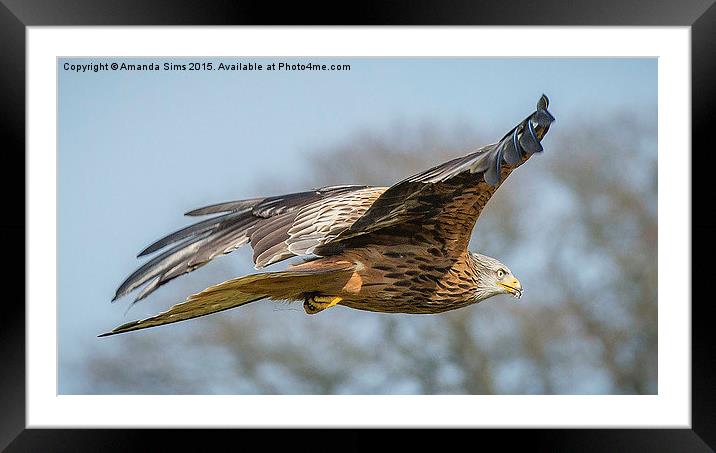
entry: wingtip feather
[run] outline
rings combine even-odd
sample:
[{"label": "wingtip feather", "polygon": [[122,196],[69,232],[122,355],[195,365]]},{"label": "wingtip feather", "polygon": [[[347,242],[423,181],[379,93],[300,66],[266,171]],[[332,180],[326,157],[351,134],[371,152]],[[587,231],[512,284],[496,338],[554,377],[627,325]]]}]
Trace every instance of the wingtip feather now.
[{"label": "wingtip feather", "polygon": [[157,242],[147,247],[141,251],[136,255],[136,258],[140,258],[160,249],[161,247],[156,246]]},{"label": "wingtip feather", "polygon": [[99,338],[111,336],[123,333],[129,332],[137,329],[132,329],[131,327],[135,326],[141,322],[139,321],[134,321],[127,323],[123,324],[115,328],[108,332],[103,333],[97,336]]},{"label": "wingtip feather", "polygon": [[537,104],[537,109],[541,109],[545,110],[548,108],[549,104],[549,99],[546,94],[543,93],[540,98]]}]

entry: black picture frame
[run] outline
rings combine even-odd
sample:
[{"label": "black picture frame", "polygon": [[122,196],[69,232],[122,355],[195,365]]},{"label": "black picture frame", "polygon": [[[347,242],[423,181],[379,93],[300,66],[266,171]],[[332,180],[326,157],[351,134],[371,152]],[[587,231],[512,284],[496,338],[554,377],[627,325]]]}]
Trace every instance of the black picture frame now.
[{"label": "black picture frame", "polygon": [[[716,221],[709,219],[711,187],[697,187],[704,180],[714,158],[711,148],[704,146],[713,134],[710,128],[716,117],[716,7],[711,0],[670,1],[628,0],[581,0],[569,2],[546,0],[530,3],[514,1],[421,1],[363,2],[340,10],[329,5],[283,4],[279,9],[271,2],[132,0],[86,0],[62,1],[40,0],[0,0],[0,119],[4,170],[1,180],[5,218],[1,225],[7,268],[0,324],[0,407],[0,446],[8,451],[124,451],[141,446],[143,450],[201,437],[206,448],[214,443],[236,445],[237,435],[228,430],[214,430],[210,436],[190,430],[89,430],[85,429],[55,430],[25,429],[25,333],[24,278],[11,276],[11,271],[25,273],[18,258],[26,254],[19,237],[25,237],[25,199],[18,194],[24,185],[25,151],[25,84],[26,26],[136,25],[316,25],[327,24],[354,25],[428,25],[679,26],[692,27],[692,125],[693,149],[704,149],[692,155],[692,169],[692,270],[692,295],[685,293],[683,300],[663,301],[659,303],[686,303],[692,297],[692,429],[575,429],[515,430],[515,435],[499,430],[481,430],[480,434],[462,432],[468,442],[484,445],[493,440],[505,447],[526,446],[554,451],[713,451],[716,445],[716,377],[713,371],[716,354],[712,316],[707,315],[710,298],[703,294],[715,252]],[[341,438],[341,449],[368,449],[375,445],[366,431],[333,430],[330,435]],[[292,445],[305,442],[331,448],[326,436],[292,430],[288,435],[270,436],[271,447],[282,439]],[[446,435],[419,429],[395,436],[404,445]],[[9,298],[9,288],[22,294]],[[250,442],[243,431],[240,442]],[[267,434],[257,433],[265,441]]]}]

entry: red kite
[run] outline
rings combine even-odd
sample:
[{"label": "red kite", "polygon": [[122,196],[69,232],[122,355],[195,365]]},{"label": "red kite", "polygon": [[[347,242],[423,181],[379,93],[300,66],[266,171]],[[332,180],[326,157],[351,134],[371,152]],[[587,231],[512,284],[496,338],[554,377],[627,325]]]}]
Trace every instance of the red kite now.
[{"label": "red kite", "polygon": [[126,279],[117,291],[114,300],[146,284],[135,301],[142,299],[162,285],[248,243],[252,245],[254,264],[259,268],[296,256],[309,258],[281,272],[260,273],[233,279],[208,288],[156,316],[122,325],[101,336],[120,333],[177,322],[233,308],[263,299],[303,301],[306,313],[315,314],[338,304],[361,310],[398,313],[439,313],[467,306],[499,294],[521,297],[522,287],[508,267],[493,258],[468,251],[468,242],[477,219],[494,192],[511,172],[543,149],[541,141],[555,118],[547,111],[548,99],[543,94],[534,112],[495,143],[412,176],[389,187],[377,187],[352,185],[327,187],[299,193],[216,204],[187,212],[188,216],[217,215],[166,236],[140,252],[139,257],[162,251]]}]

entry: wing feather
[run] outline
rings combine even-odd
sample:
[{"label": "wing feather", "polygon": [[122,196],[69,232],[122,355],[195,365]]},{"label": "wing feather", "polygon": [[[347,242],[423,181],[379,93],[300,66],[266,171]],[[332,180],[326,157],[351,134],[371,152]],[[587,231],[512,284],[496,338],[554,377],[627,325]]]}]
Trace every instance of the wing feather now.
[{"label": "wing feather", "polygon": [[251,242],[253,250],[253,259],[257,267],[262,267],[258,257],[276,245],[281,244],[285,247],[284,241],[288,238],[288,232],[295,218],[295,214],[291,213],[287,213],[275,217],[268,221],[263,222],[261,226],[257,228],[251,237]]},{"label": "wing feather", "polygon": [[[201,221],[172,233],[153,243],[140,252],[139,257],[158,253],[129,276],[116,291],[113,301],[146,284],[135,300],[141,300],[170,280],[199,268],[218,256],[228,253],[249,242],[254,249],[254,262],[258,268],[295,256],[310,254],[304,249],[289,250],[289,232],[299,212],[304,208],[309,212],[320,213],[320,204],[333,198],[349,199],[345,195],[366,190],[367,186],[329,186],[310,191],[265,198],[259,198],[216,204],[190,211],[187,215],[200,215],[206,213],[222,213],[217,216]],[[307,228],[306,235],[310,235],[312,243],[325,241],[320,235],[347,228],[351,224],[339,217],[334,218],[338,226],[332,229],[326,228],[325,233]],[[305,216],[301,217],[310,224],[313,220]],[[330,220],[322,217],[323,224]],[[293,235],[297,241],[302,237]]]},{"label": "wing feather", "polygon": [[382,187],[370,187],[327,198],[304,208],[299,211],[291,227],[288,231],[288,238],[286,242],[289,251],[297,255],[304,255],[313,254],[317,247],[329,243],[342,232],[349,228],[359,218],[364,214],[386,189]]},{"label": "wing feather", "polygon": [[[523,163],[533,154],[542,151],[541,141],[555,118],[547,111],[548,99],[543,95],[538,102],[536,111],[513,128],[498,142],[481,148],[470,154],[444,163],[407,178],[392,186],[381,195],[358,220],[332,240],[334,244],[340,242],[345,243],[353,238],[402,224],[431,221],[435,222],[456,197],[462,196],[467,190],[472,190],[473,206],[462,197],[461,202],[473,207],[479,200],[488,200],[496,188],[510,171]],[[478,209],[464,209],[460,214],[471,217],[462,222],[471,229],[463,233],[469,234],[483,206]],[[503,173],[503,167],[509,171]]]},{"label": "wing feather", "polygon": [[219,203],[210,205],[189,211],[184,214],[187,216],[200,216],[219,213],[240,211],[246,209],[250,209],[265,199],[261,198],[256,198],[254,199],[241,200]]}]

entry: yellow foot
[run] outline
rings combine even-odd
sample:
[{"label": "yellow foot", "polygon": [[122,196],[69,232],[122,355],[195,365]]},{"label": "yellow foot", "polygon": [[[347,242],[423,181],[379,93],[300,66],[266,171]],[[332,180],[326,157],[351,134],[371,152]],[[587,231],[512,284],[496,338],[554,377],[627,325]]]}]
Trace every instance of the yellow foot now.
[{"label": "yellow foot", "polygon": [[336,296],[311,296],[305,300],[304,305],[304,309],[307,314],[315,314],[326,309],[334,306],[341,302],[343,298]]}]

